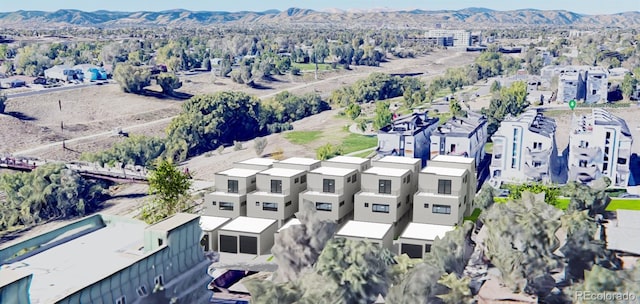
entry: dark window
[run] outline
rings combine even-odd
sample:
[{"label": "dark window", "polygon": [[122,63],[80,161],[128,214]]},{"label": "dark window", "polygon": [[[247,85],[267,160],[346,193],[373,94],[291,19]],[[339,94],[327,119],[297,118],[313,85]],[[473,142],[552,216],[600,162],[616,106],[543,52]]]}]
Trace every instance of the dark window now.
[{"label": "dark window", "polygon": [[610,139],[611,135],[611,133],[610,132],[606,132],[606,139]]},{"label": "dark window", "polygon": [[604,163],[603,166],[603,172],[605,172],[606,173],[608,169],[608,163]]},{"label": "dark window", "polygon": [[431,251],[431,244],[427,244],[426,246],[425,244],[425,253],[427,253]]},{"label": "dark window", "polygon": [[398,202],[397,204],[397,208],[400,208],[401,206],[401,202]]},{"label": "dark window", "polygon": [[216,201],[212,201],[212,205],[215,206],[216,206],[217,202],[216,204]]},{"label": "dark window", "polygon": [[285,207],[287,207],[291,205],[292,205],[292,201],[289,201],[285,203]]},{"label": "dark window", "polygon": [[163,240],[161,239],[157,239],[158,245],[158,246],[162,246],[163,244]]},{"label": "dark window", "polygon": [[316,210],[323,211],[332,211],[332,205],[331,203],[321,202],[316,202]]},{"label": "dark window", "polygon": [[236,180],[228,180],[228,193],[238,193],[238,181]]},{"label": "dark window", "polygon": [[410,183],[411,181],[411,175],[408,175],[407,178],[407,183]]},{"label": "dark window", "polygon": [[[540,161],[533,161],[533,167],[540,167],[542,166],[542,162]],[[586,160],[585,162],[585,167],[586,165]]]},{"label": "dark window", "polygon": [[447,180],[439,179],[438,182],[438,194],[451,194],[451,180]]},{"label": "dark window", "polygon": [[402,243],[401,246],[401,254],[406,254],[411,258],[415,258],[415,259],[419,258],[423,258],[422,246],[413,244],[406,244]]},{"label": "dark window", "polygon": [[154,278],[154,283],[157,287],[157,285],[164,286],[163,276],[162,275],[158,275],[158,276]]},{"label": "dark window", "polygon": [[296,177],[294,181],[294,183],[299,183],[299,177]]},{"label": "dark window", "polygon": [[382,194],[391,194],[391,180],[381,180],[383,179],[379,180],[379,193]]},{"label": "dark window", "polygon": [[240,206],[246,206],[246,201],[242,201],[244,202],[241,202]]},{"label": "dark window", "polygon": [[438,205],[434,204],[432,208],[432,213],[441,214],[450,214],[451,212],[451,207],[448,205]]},{"label": "dark window", "polygon": [[251,179],[251,184],[255,184],[256,183],[256,179],[254,178]]},{"label": "dark window", "polygon": [[307,179],[306,175],[307,174],[303,175],[300,177],[301,181],[301,183],[306,183]]},{"label": "dark window", "polygon": [[385,204],[372,204],[372,210],[373,212],[382,213],[389,213],[389,205]]},{"label": "dark window", "polygon": [[277,203],[267,202],[263,202],[263,207],[262,207],[264,211],[278,211],[278,208]]},{"label": "dark window", "polygon": [[219,235],[220,241],[219,248],[220,252],[235,253],[237,253],[237,237],[235,236]]},{"label": "dark window", "polygon": [[364,207],[367,208],[369,207],[369,203],[364,203]]},{"label": "dark window", "polygon": [[271,193],[282,193],[282,181],[280,180],[271,180]]},{"label": "dark window", "polygon": [[339,203],[339,206],[343,206],[345,203],[346,202],[342,201]]},{"label": "dark window", "polygon": [[424,208],[429,208],[429,203],[424,203]]},{"label": "dark window", "polygon": [[580,160],[579,163],[579,167],[587,167],[587,161],[585,160]]},{"label": "dark window", "polygon": [[328,193],[335,193],[335,180],[333,179],[323,179],[323,192]]},{"label": "dark window", "polygon": [[241,236],[239,237],[240,245],[240,253],[249,254],[257,254],[257,238],[255,237],[245,236]]},{"label": "dark window", "polygon": [[406,198],[406,204],[410,204],[411,200],[411,196],[409,195],[407,195]]},{"label": "dark window", "polygon": [[234,203],[228,202],[220,202],[219,206],[219,210],[233,211],[234,209]]},{"label": "dark window", "polygon": [[256,201],[255,205],[258,206],[260,206],[260,202]]},{"label": "dark window", "polygon": [[139,296],[142,297],[147,295],[148,293],[148,292],[145,285],[142,285],[138,287],[136,291]]},{"label": "dark window", "polygon": [[208,251],[210,250],[209,243],[209,235],[207,234],[205,234],[202,238],[200,242],[200,245],[204,247],[204,251]]},{"label": "dark window", "polygon": [[357,180],[357,173],[353,175],[352,177],[352,181],[354,184]]},{"label": "dark window", "polygon": [[618,164],[625,165],[627,163],[627,159],[625,158],[618,158],[618,162],[617,162]]},{"label": "dark window", "polygon": [[350,183],[351,181],[351,177],[350,175],[347,179],[347,183]]},{"label": "dark window", "polygon": [[126,304],[126,296],[123,296],[119,298],[115,301],[115,304]]}]

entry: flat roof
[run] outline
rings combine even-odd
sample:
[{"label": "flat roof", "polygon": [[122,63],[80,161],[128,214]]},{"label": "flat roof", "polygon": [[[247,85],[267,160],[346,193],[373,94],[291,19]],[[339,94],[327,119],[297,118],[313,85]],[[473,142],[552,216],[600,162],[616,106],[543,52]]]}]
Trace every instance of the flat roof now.
[{"label": "flat roof", "polygon": [[256,218],[243,216],[241,216],[234,219],[219,229],[220,230],[234,231],[238,232],[255,233],[261,233],[277,221],[273,219]]},{"label": "flat roof", "polygon": [[327,166],[323,166],[313,170],[309,173],[316,173],[325,175],[336,176],[346,176],[353,173],[357,172],[357,170],[353,169],[334,167]]},{"label": "flat roof", "polygon": [[257,165],[262,165],[266,166],[273,165],[273,163],[277,162],[276,160],[269,158],[252,158],[245,160],[236,163],[246,164]]},{"label": "flat roof", "polygon": [[428,166],[425,168],[420,172],[424,173],[440,175],[453,176],[463,176],[466,170],[465,169],[451,168],[432,166]]},{"label": "flat roof", "polygon": [[461,156],[445,155],[436,155],[433,159],[433,160],[438,161],[450,162],[457,163],[471,164],[476,159]]},{"label": "flat roof", "polygon": [[286,177],[290,177],[298,175],[305,172],[305,171],[301,170],[285,168],[272,168],[260,172],[260,174],[263,174],[273,176]]},{"label": "flat roof", "polygon": [[392,224],[378,223],[366,222],[349,220],[336,234],[336,236],[344,236],[365,238],[376,239],[383,239],[384,237],[392,227]]},{"label": "flat roof", "polygon": [[326,161],[332,162],[345,163],[357,164],[361,164],[365,163],[369,161],[369,159],[365,158],[356,157],[348,156],[336,156]]},{"label": "flat roof", "polygon": [[428,240],[430,241],[435,240],[436,237],[443,238],[446,232],[454,230],[455,228],[454,226],[440,225],[420,223],[410,222],[401,235],[400,238],[407,238],[421,240]]},{"label": "flat roof", "polygon": [[293,218],[290,220],[277,230],[277,232],[281,232],[280,231],[290,227],[293,226],[297,225],[301,225],[301,223],[298,218]]},{"label": "flat roof", "polygon": [[432,198],[445,198],[450,199],[453,197],[461,198],[459,196],[455,195],[440,194],[436,193],[426,192],[419,191],[415,194],[418,196]]},{"label": "flat roof", "polygon": [[279,161],[279,163],[290,164],[311,165],[321,162],[320,161],[312,158],[310,158],[296,157],[292,157],[281,161]]},{"label": "flat roof", "polygon": [[421,163],[421,160],[416,158],[399,156],[384,156],[383,158],[376,160],[376,162],[397,163],[414,165],[418,163]]},{"label": "flat roof", "polygon": [[364,173],[380,175],[387,176],[400,177],[410,172],[410,170],[406,169],[389,168],[381,167],[376,167],[374,166],[364,171]]},{"label": "flat roof", "polygon": [[222,196],[229,197],[238,197],[242,195],[238,193],[230,193],[223,191],[215,191],[213,192],[209,192],[208,195]]},{"label": "flat roof", "polygon": [[261,170],[257,170],[238,168],[232,168],[227,170],[219,172],[217,174],[235,177],[249,177],[258,173]]},{"label": "flat roof", "polygon": [[640,211],[619,209],[616,211],[617,225],[618,227],[631,228],[640,230]]},{"label": "flat roof", "polygon": [[170,231],[200,217],[200,216],[196,214],[182,213],[177,213],[172,216],[168,218],[146,228],[148,230],[155,230]]},{"label": "flat roof", "polygon": [[12,271],[27,272],[33,275],[29,291],[31,303],[54,303],[70,294],[78,291],[90,284],[101,280],[143,258],[146,254],[142,251],[145,223],[113,222],[107,226],[48,249],[15,263],[3,266],[1,273],[7,273]]},{"label": "flat roof", "polygon": [[200,226],[203,231],[213,231],[217,229],[226,223],[230,220],[230,218],[213,216],[204,216],[204,215],[200,217],[200,223],[199,221]]}]

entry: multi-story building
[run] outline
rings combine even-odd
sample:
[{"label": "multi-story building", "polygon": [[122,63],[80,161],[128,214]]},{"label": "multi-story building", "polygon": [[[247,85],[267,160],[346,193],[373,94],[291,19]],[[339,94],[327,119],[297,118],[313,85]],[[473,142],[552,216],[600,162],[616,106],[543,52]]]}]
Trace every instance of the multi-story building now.
[{"label": "multi-story building", "polygon": [[629,165],[631,156],[632,136],[626,122],[622,119],[602,109],[592,109],[591,115],[574,115],[571,128],[569,142],[569,180],[588,183],[603,176],[610,178],[613,186],[626,187],[629,181],[630,170]]},{"label": "multi-story building", "polygon": [[[0,250],[0,303],[28,303],[145,303],[153,298],[156,302],[167,303],[173,298],[183,303],[205,303],[213,296],[205,287],[213,280],[205,273],[211,263],[205,256],[200,242],[201,232],[198,215],[180,213],[149,227],[144,223],[133,219],[98,214],[87,217]],[[156,286],[161,286],[165,291],[153,294]]]},{"label": "multi-story building", "polygon": [[481,163],[485,156],[484,146],[488,140],[487,125],[487,120],[485,116],[469,111],[466,117],[453,117],[433,131],[430,138],[431,145],[430,152],[430,159],[432,159],[437,155],[448,155],[469,157],[474,158],[477,165]]},{"label": "multi-story building", "polygon": [[419,183],[419,191],[414,195],[413,214],[413,223],[419,223],[454,226],[462,222],[465,213],[469,208],[467,205],[473,193],[468,193],[470,178],[471,174],[468,170],[455,168],[439,167],[430,165],[424,168],[420,174]]},{"label": "multi-story building", "polygon": [[247,194],[256,190],[256,174],[261,171],[252,169],[246,169],[232,168],[227,170],[219,172],[215,174],[215,191],[205,195],[204,202],[203,215],[233,218],[240,216],[246,216],[247,212],[246,201],[247,203]]},{"label": "multi-story building", "polygon": [[347,168],[358,170],[359,173],[363,172],[371,167],[371,160],[367,158],[356,157],[346,156],[337,156],[322,162],[322,166]]},{"label": "multi-story building", "polygon": [[469,172],[467,186],[467,198],[464,203],[468,207],[465,211],[465,216],[470,215],[472,211],[473,199],[479,187],[478,182],[477,166],[474,158],[470,158],[457,156],[439,155],[430,160],[429,166],[438,167],[451,168],[464,169]]},{"label": "multi-story building", "polygon": [[490,166],[491,185],[497,187],[503,182],[550,181],[552,170],[556,165],[557,153],[555,139],[556,124],[554,120],[545,116],[536,110],[528,110],[516,118],[508,117],[502,122],[500,127],[492,137],[493,145],[493,154]]},{"label": "multi-story building", "polygon": [[547,87],[551,87],[555,77],[558,77],[558,101],[567,103],[572,100],[581,101],[588,103],[606,103],[608,100],[608,83],[609,71],[601,67],[587,66],[548,66],[541,69],[542,80],[542,84]]},{"label": "multi-story building", "polygon": [[277,162],[276,160],[268,158],[252,158],[250,159],[249,159],[238,162],[233,163],[233,167],[235,168],[246,169],[258,170],[260,171],[269,169],[273,167],[273,164]]},{"label": "multi-story building", "polygon": [[256,176],[257,183],[256,190],[247,195],[247,216],[252,217],[278,220],[278,227],[281,226],[298,211],[299,194],[305,190],[307,186],[307,172],[302,170],[279,168],[272,168],[259,172]]},{"label": "multi-story building", "polygon": [[401,231],[410,219],[411,188],[411,171],[407,169],[397,169],[378,167],[372,167],[361,174],[361,191],[354,196],[354,221],[363,221],[393,224],[394,236]]},{"label": "multi-story building", "polygon": [[572,100],[584,100],[586,91],[585,90],[585,86],[586,82],[584,78],[584,74],[577,71],[569,71],[563,73],[559,75],[558,86],[558,101],[562,102],[567,103]]},{"label": "multi-story building", "polygon": [[[431,38],[435,38],[446,37],[444,38],[452,37],[452,44],[443,46],[471,46],[471,32],[466,30],[458,30],[436,29],[432,29],[427,32],[427,37]],[[444,41],[450,41],[448,38]]]},{"label": "multi-story building", "polygon": [[418,179],[420,171],[422,168],[421,161],[420,159],[397,156],[386,156],[379,159],[372,161],[372,166],[375,167],[385,168],[406,169],[411,171],[411,175],[410,182],[411,186],[410,191],[412,193],[416,193],[418,186]]},{"label": "multi-story building", "polygon": [[426,165],[430,155],[430,140],[432,132],[435,130],[439,123],[438,118],[429,118],[426,111],[423,113],[414,113],[394,119],[391,124],[386,126],[379,130],[378,135],[378,143],[377,152],[379,156],[393,155],[417,158],[422,160],[422,166]]},{"label": "multi-story building", "polygon": [[360,189],[359,172],[355,169],[349,168],[329,167],[323,166],[308,173],[307,186],[307,191],[301,193],[299,201],[303,204],[307,202],[314,204],[318,216],[323,219],[333,220],[340,223],[353,217],[354,201],[354,196]]},{"label": "multi-story building", "polygon": [[292,157],[287,159],[276,162],[273,164],[273,168],[283,168],[300,170],[307,171],[311,171],[320,167],[321,165],[321,161],[315,159],[309,158],[296,157]]}]

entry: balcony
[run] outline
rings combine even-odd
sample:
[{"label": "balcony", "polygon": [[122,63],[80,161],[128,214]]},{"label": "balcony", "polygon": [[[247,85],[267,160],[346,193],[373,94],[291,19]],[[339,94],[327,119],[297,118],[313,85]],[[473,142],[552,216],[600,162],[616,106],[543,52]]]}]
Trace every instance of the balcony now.
[{"label": "balcony", "polygon": [[592,161],[596,159],[599,159],[602,155],[602,149],[598,147],[592,147],[590,148],[573,145],[572,147],[571,145],[571,153],[576,156],[582,159],[585,159],[579,156],[581,156],[585,157],[589,160]]},{"label": "balcony", "polygon": [[544,150],[530,149],[532,148],[527,147],[526,149],[527,153],[527,157],[528,157],[533,160],[544,160],[548,159],[551,154],[551,148],[548,148]]}]

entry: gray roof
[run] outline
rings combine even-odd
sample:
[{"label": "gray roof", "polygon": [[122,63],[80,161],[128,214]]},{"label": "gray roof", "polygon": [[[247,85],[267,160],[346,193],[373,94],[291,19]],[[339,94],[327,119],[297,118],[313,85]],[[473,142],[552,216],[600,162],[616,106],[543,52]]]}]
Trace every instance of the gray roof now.
[{"label": "gray roof", "polygon": [[485,124],[486,124],[487,120],[485,116],[469,111],[466,117],[453,117],[433,131],[432,135],[441,136],[464,136],[468,137],[472,135],[478,128]]},{"label": "gray roof", "polygon": [[509,116],[504,121],[512,121],[526,123],[528,126],[529,131],[542,135],[546,137],[551,137],[555,134],[556,124],[555,120],[549,117],[545,117],[541,111],[534,109],[526,111],[516,118]]},{"label": "gray roof", "polygon": [[149,230],[171,231],[191,221],[198,219],[200,216],[196,214],[178,213],[160,222],[153,225],[147,227],[146,229]]}]

